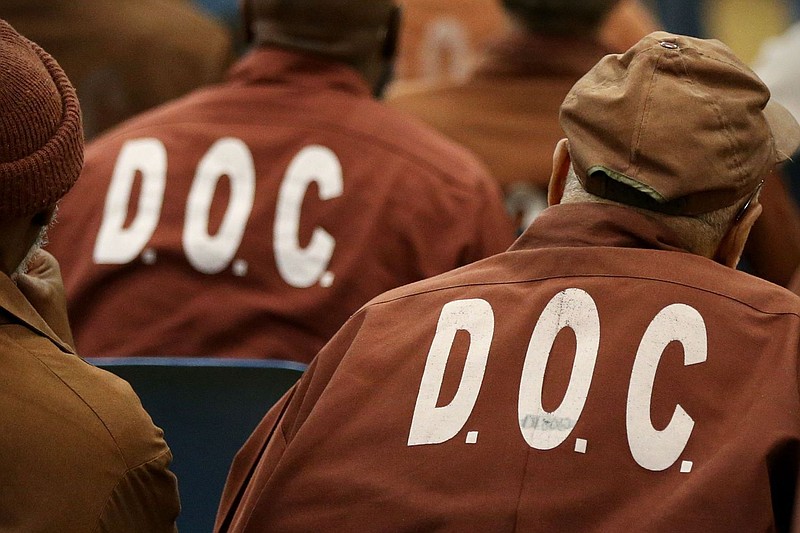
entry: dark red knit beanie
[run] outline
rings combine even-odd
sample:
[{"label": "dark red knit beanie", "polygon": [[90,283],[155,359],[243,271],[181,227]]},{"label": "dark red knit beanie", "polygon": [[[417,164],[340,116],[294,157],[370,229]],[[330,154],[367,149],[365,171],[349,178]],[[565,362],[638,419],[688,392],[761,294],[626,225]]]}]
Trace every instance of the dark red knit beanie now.
[{"label": "dark red knit beanie", "polygon": [[5,21],[0,20],[0,218],[7,219],[28,216],[53,205],[70,189],[79,176],[83,162],[83,135],[79,103],[74,89],[63,71],[54,59],[37,45],[19,34]]}]

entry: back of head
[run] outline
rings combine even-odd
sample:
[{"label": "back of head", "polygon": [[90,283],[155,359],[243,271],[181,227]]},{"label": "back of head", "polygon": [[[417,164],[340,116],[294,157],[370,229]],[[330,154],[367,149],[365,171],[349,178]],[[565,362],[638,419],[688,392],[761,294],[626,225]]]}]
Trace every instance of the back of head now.
[{"label": "back of head", "polygon": [[394,41],[396,37],[397,7],[393,0],[243,0],[243,11],[245,15],[245,24],[257,45],[270,45],[312,53],[350,64],[360,70],[373,82],[383,65],[374,64],[390,60],[394,54]]},{"label": "back of head", "polygon": [[83,137],[80,110],[75,91],[63,71],[52,57],[35,44],[17,33],[7,22],[0,20],[0,219],[13,219],[32,215],[55,204],[72,186],[80,174],[83,161]]},{"label": "back of head", "polygon": [[598,30],[604,18],[620,0],[503,0],[504,8],[531,32],[560,35],[585,33],[592,37]]}]

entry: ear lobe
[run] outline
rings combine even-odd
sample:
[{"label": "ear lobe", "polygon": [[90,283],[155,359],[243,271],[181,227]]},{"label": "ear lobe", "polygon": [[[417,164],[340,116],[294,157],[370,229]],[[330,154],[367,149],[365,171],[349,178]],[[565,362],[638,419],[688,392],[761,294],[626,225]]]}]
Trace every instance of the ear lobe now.
[{"label": "ear lobe", "polygon": [[760,204],[756,203],[748,208],[742,219],[734,223],[722,239],[714,256],[714,260],[721,264],[735,269],[739,262],[751,229],[761,213],[763,208]]},{"label": "ear lobe", "polygon": [[548,188],[548,205],[552,206],[560,203],[562,199],[571,162],[571,157],[569,151],[569,140],[565,138],[560,140],[556,146],[553,157],[553,166]]}]

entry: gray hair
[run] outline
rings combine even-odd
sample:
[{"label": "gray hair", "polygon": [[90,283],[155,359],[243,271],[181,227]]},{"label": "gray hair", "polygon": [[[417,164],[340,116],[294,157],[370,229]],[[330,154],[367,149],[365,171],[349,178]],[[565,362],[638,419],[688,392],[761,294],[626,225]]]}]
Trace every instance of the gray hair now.
[{"label": "gray hair", "polygon": [[561,203],[578,203],[582,202],[601,203],[621,206],[637,211],[657,220],[672,230],[678,237],[686,250],[697,255],[712,258],[717,250],[721,241],[731,226],[736,215],[746,199],[742,199],[731,206],[707,213],[694,216],[682,216],[668,215],[604,199],[587,192],[583,187],[574,171],[574,167],[570,166]]}]

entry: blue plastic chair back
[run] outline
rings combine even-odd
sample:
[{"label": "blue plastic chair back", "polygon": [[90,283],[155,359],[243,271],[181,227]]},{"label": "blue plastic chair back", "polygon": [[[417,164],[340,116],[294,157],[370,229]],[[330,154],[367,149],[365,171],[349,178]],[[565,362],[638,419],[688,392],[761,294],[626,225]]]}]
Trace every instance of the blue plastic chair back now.
[{"label": "blue plastic chair back", "polygon": [[217,508],[230,465],[235,455],[267,411],[298,379],[305,368],[303,364],[273,360],[241,360],[198,358],[96,358],[88,361],[125,379],[137,393],[155,423],[164,430],[166,439],[173,453],[172,470],[178,477],[182,509],[177,525],[182,533],[208,533],[212,531]]}]

